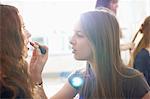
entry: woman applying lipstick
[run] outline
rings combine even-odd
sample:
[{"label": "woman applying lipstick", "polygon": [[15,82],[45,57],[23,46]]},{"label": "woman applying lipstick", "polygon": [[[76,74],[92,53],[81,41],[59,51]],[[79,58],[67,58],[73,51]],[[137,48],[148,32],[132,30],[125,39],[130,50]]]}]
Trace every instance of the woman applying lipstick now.
[{"label": "woman applying lipstick", "polygon": [[38,49],[34,49],[30,64],[28,64],[25,60],[26,57],[27,59],[27,53],[28,49],[27,45],[29,42],[29,38],[31,35],[26,31],[24,27],[22,18],[18,11],[18,9],[13,6],[0,4],[0,38],[1,36],[0,43],[0,98],[11,99],[28,98],[32,99],[34,98],[33,89],[37,86],[40,86],[40,88],[38,87],[38,89],[42,90],[42,98],[45,99],[47,98],[44,92],[41,83],[42,85],[42,79],[36,76],[39,74],[41,74],[41,72],[47,60],[48,56],[48,48],[45,46],[41,46],[46,49],[46,53],[45,54],[41,54]]}]

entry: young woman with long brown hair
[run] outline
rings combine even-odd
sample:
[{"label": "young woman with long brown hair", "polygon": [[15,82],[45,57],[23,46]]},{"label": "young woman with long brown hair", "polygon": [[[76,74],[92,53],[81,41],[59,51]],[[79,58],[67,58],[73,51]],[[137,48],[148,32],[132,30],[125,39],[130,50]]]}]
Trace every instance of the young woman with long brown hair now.
[{"label": "young woman with long brown hair", "polygon": [[77,71],[73,73],[69,76],[68,80],[62,89],[55,94],[51,99],[73,99],[77,94],[79,95],[79,99],[150,99],[150,88],[145,80],[143,75],[135,69],[129,68],[122,63],[120,52],[119,34],[120,30],[118,23],[113,13],[108,10],[103,9],[103,10],[90,11],[82,14],[74,28],[74,34],[70,42],[72,45],[73,52],[75,59],[87,61],[87,64],[86,69],[77,70]]}]

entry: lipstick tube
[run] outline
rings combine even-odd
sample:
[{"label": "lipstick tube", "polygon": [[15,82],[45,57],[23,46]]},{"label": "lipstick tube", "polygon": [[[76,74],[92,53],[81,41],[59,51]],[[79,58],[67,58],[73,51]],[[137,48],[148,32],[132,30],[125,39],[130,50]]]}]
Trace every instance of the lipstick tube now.
[{"label": "lipstick tube", "polygon": [[46,49],[42,47],[31,42],[30,41],[30,45],[34,47],[35,48],[39,48],[41,53],[44,54],[46,53]]}]

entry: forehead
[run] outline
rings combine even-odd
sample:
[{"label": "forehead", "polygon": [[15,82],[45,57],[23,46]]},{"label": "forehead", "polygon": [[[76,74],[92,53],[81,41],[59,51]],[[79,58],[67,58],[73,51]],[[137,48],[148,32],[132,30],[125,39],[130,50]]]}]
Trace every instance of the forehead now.
[{"label": "forehead", "polygon": [[80,30],[81,32],[82,29],[80,20],[77,20],[74,25],[74,29],[75,31],[79,31]]},{"label": "forehead", "polygon": [[18,13],[19,18],[22,25],[24,24],[23,19],[23,17]]}]

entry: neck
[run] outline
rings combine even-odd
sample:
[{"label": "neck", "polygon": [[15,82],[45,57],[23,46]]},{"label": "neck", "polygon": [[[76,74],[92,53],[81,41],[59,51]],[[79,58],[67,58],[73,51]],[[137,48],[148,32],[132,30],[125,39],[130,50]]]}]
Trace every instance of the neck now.
[{"label": "neck", "polygon": [[88,62],[91,66],[92,70],[95,72],[96,63],[93,59],[93,61],[88,61]]}]

